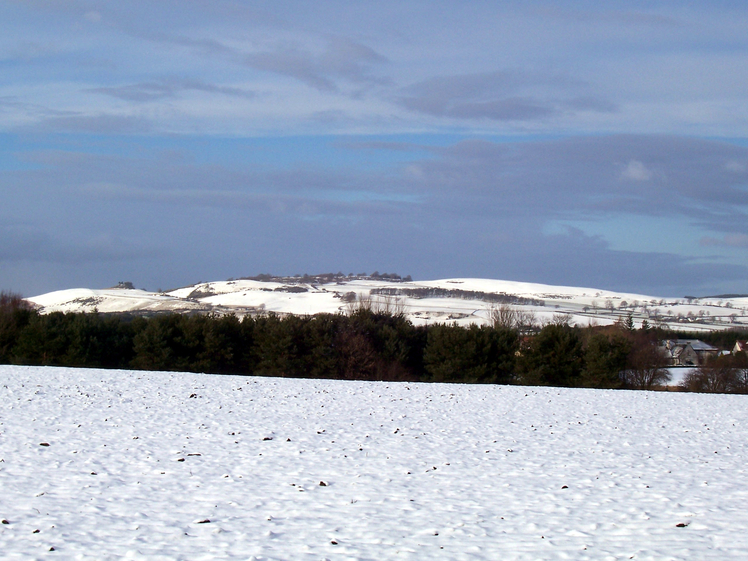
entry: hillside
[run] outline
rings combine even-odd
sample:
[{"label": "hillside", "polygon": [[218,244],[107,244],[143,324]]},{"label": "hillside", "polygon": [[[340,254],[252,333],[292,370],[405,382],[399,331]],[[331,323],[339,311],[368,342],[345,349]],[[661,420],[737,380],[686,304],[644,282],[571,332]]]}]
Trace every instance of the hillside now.
[{"label": "hillside", "polygon": [[202,283],[159,293],[127,288],[62,290],[27,299],[43,313],[97,311],[102,313],[123,312],[150,314],[162,312],[235,314],[239,316],[267,312],[282,314],[308,314],[344,312],[351,307],[350,299],[369,300],[375,307],[403,312],[415,325],[455,321],[461,324],[486,323],[491,307],[507,303],[533,316],[538,323],[550,320],[555,314],[570,314],[572,323],[607,325],[631,314],[637,327],[645,320],[649,323],[694,331],[748,327],[748,297],[666,298],[593,289],[485,279],[450,279],[408,282],[356,277],[318,278],[292,278],[261,280],[234,280]]}]

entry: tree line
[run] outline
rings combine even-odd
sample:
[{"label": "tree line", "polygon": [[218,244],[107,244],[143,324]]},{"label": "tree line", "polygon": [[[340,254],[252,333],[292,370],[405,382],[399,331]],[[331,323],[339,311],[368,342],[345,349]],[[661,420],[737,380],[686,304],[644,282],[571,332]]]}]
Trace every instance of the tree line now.
[{"label": "tree line", "polygon": [[[282,316],[271,314],[244,317],[169,313],[145,317],[126,314],[62,313],[38,314],[19,297],[5,293],[0,294],[0,363],[11,364],[180,371],[269,376],[368,380],[514,384],[602,388],[654,388],[667,380],[666,360],[657,342],[671,335],[650,329],[637,330],[623,323],[602,328],[569,326],[563,319],[547,324],[531,335],[520,327],[522,322],[509,323],[495,319],[492,325],[462,327],[455,324],[413,325],[402,312],[361,306],[353,307],[348,314],[322,314],[311,316]],[[745,391],[739,375],[727,383],[691,384],[694,391]],[[734,372],[734,365],[719,364],[721,369]]]}]

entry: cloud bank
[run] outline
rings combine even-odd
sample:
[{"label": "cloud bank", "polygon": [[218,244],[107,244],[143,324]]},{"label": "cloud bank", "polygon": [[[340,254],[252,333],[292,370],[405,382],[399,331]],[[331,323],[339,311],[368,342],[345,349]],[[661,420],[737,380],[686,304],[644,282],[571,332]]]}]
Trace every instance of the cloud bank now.
[{"label": "cloud bank", "polygon": [[164,287],[267,271],[291,274],[324,270],[390,270],[419,277],[478,276],[591,286],[663,294],[744,292],[748,254],[748,71],[744,60],[748,7],[736,2],[701,5],[667,1],[651,5],[618,1],[504,4],[406,1],[366,4],[331,1],[324,10],[305,2],[266,3],[130,2],[126,5],[97,0],[2,3],[0,118],[0,285],[26,294],[79,284],[106,286],[123,279]]}]

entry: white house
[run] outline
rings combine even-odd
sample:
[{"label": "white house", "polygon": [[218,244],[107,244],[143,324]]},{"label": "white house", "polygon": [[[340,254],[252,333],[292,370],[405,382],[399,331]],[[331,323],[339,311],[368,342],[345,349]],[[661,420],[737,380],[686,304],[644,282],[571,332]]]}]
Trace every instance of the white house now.
[{"label": "white house", "polygon": [[719,349],[715,347],[696,339],[677,339],[675,340],[666,340],[661,342],[661,346],[664,348],[672,366],[698,366],[703,364],[708,358],[719,354]]}]

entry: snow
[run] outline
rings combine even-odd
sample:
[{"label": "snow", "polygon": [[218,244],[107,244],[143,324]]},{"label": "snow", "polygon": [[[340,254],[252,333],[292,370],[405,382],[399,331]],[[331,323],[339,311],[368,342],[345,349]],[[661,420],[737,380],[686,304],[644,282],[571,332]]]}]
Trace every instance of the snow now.
[{"label": "snow", "polygon": [[551,559],[748,559],[748,536],[743,529],[748,496],[748,408],[745,396],[436,384],[349,382],[57,368],[0,366],[0,550],[4,559],[223,559]]},{"label": "snow", "polygon": [[511,294],[531,298],[544,298],[556,300],[571,299],[577,299],[586,304],[591,304],[594,299],[603,300],[607,298],[618,300],[625,299],[629,301],[651,299],[648,296],[628,293],[620,293],[591,288],[560,286],[512,281],[486,279],[464,278],[423,281],[419,285],[445,288],[450,286],[457,289],[475,291]]},{"label": "snow", "polygon": [[[232,313],[239,316],[264,312],[290,314],[345,313],[349,307],[341,297],[351,292],[381,303],[384,298],[370,293],[376,289],[415,289],[436,288],[508,295],[532,299],[538,303],[515,306],[526,312],[534,314],[539,325],[551,321],[556,314],[569,314],[572,323],[580,325],[609,325],[631,314],[635,326],[639,327],[645,319],[651,324],[661,323],[671,328],[693,331],[748,327],[748,298],[698,299],[662,298],[588,288],[569,287],[487,279],[450,279],[404,282],[351,278],[325,283],[294,281],[295,292],[283,283],[242,280],[200,283],[165,293],[155,293],[142,290],[118,289],[99,290],[83,289],[64,290],[28,298],[43,313],[84,311],[153,313],[158,311]],[[452,296],[441,298],[396,297],[396,303],[415,325],[457,321],[461,325],[487,323],[491,306],[485,299],[465,299]]]},{"label": "snow", "polygon": [[102,290],[80,289],[69,289],[50,293],[27,299],[45,312],[57,311],[62,312],[90,312],[97,311],[102,313],[128,311],[161,311],[194,309],[200,307],[194,303],[162,294],[148,292],[143,290],[131,289],[114,289]]},{"label": "snow", "polygon": [[696,370],[696,367],[671,367],[667,369],[671,377],[669,381],[667,382],[667,386],[672,387],[676,387],[681,386],[685,379],[688,374]]}]

